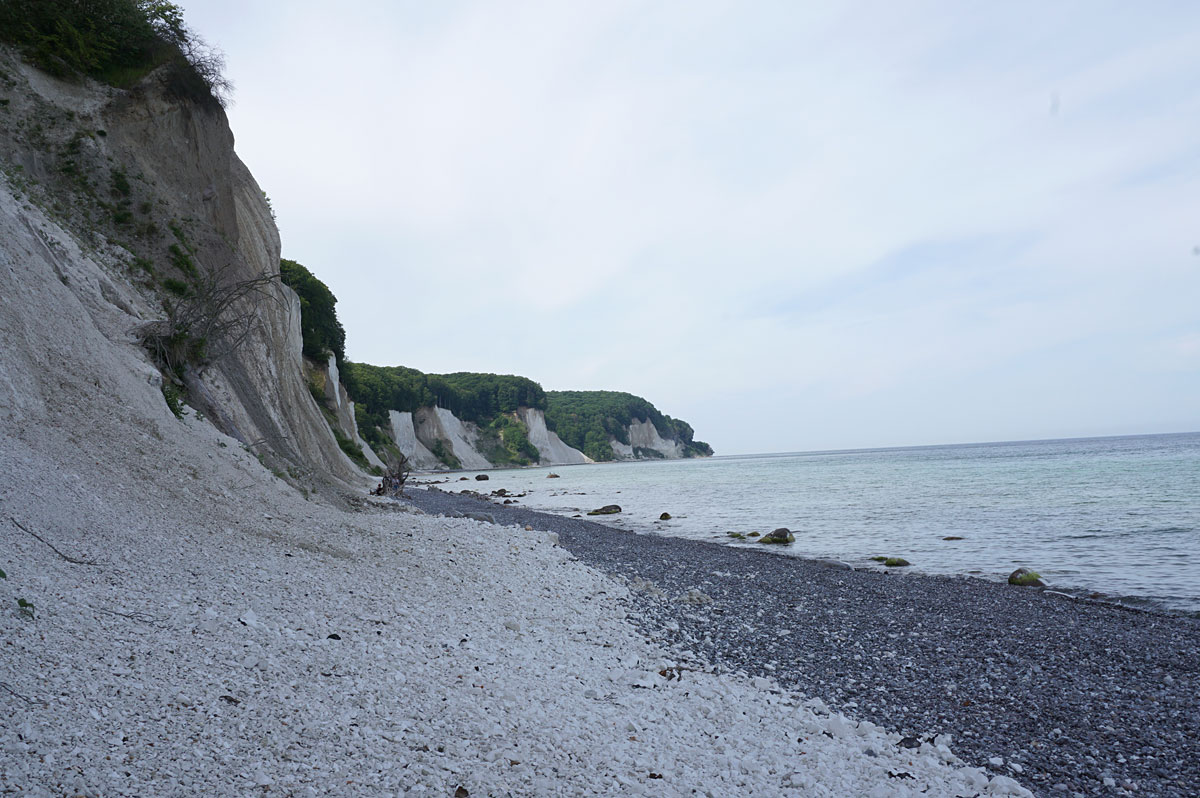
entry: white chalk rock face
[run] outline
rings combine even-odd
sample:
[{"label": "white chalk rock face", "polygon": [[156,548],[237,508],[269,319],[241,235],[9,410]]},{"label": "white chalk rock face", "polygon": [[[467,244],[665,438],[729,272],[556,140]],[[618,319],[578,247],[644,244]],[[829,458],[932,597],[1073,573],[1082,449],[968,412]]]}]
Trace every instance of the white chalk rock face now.
[{"label": "white chalk rock face", "polygon": [[652,422],[648,420],[642,421],[634,420],[629,427],[631,445],[635,448],[643,448],[656,450],[669,458],[683,457],[683,446],[672,439],[665,439],[661,437],[657,429]]},{"label": "white chalk rock face", "polygon": [[582,464],[594,462],[591,458],[563,442],[556,433],[547,429],[543,411],[532,408],[520,408],[518,412],[528,431],[528,440],[539,452],[541,463],[551,465]]},{"label": "white chalk rock face", "polygon": [[327,362],[327,373],[326,394],[328,398],[334,401],[335,405],[335,409],[340,411],[343,406],[342,395],[344,392],[340,382],[340,375],[334,355],[330,355]]},{"label": "white chalk rock face", "polygon": [[614,438],[610,438],[609,442],[614,454],[614,459],[620,460],[635,459],[635,455],[632,445],[622,443]]},{"label": "white chalk rock face", "polygon": [[435,469],[442,465],[438,459],[418,438],[415,430],[412,412],[402,412],[391,410],[389,414],[392,436],[396,445],[405,456],[409,458],[409,462],[412,467],[421,470],[430,470]]},{"label": "white chalk rock face", "polygon": [[464,423],[447,409],[438,407],[425,407],[417,410],[413,417],[416,437],[430,451],[434,450],[439,442],[457,458],[464,469],[482,469],[491,467],[491,463],[475,449],[474,444],[478,434],[473,425]]},{"label": "white chalk rock face", "polygon": [[639,448],[655,450],[668,459],[680,458],[684,457],[684,447],[678,440],[662,438],[654,424],[649,420],[639,420],[635,419],[628,427],[629,444],[625,444],[612,437],[609,442],[616,460],[638,459],[635,449]]},{"label": "white chalk rock face", "polygon": [[368,462],[380,468],[387,467],[359,434],[355,417],[355,403],[351,401],[344,387],[341,383],[335,356],[330,355],[326,368],[326,381],[325,392],[327,397],[333,404],[334,411],[340,431],[360,446]]},{"label": "white chalk rock face", "polygon": [[444,436],[448,441],[454,454],[459,460],[464,468],[470,469],[489,468],[492,464],[476,450],[474,445],[477,439],[477,433],[474,429],[474,425],[467,425],[459,419],[448,409],[437,407],[432,409],[439,420]]}]

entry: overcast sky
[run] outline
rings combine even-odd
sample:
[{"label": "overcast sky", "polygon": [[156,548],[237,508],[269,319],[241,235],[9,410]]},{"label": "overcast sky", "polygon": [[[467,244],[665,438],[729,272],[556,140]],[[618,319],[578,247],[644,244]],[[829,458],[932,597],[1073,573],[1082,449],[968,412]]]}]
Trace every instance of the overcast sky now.
[{"label": "overcast sky", "polygon": [[184,0],[191,26],[226,53],[236,103],[229,111],[239,153],[274,203],[286,256],[304,263],[335,292],[350,359],[441,372],[466,370],[524,374],[550,389],[616,389],[644,396],[665,413],[688,420],[721,454],[1199,430],[1200,409],[1200,4],[1193,2],[616,2],[376,2]]}]

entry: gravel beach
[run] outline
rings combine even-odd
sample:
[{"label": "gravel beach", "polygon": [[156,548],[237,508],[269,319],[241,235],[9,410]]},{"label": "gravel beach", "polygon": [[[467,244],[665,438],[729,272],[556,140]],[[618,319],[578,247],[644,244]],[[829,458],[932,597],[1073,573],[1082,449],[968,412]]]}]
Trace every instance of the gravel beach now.
[{"label": "gravel beach", "polygon": [[648,638],[717,669],[774,678],[782,684],[825,701],[849,715],[925,740],[936,734],[951,734],[955,753],[970,762],[1015,777],[1039,795],[1197,796],[1200,784],[1200,620],[1110,606],[977,579],[856,571],[824,563],[716,544],[625,532],[581,519],[556,516],[437,490],[409,489],[405,500],[431,514],[488,513],[500,524],[519,524],[558,533],[560,544],[586,564],[628,581],[636,598],[634,618]]}]

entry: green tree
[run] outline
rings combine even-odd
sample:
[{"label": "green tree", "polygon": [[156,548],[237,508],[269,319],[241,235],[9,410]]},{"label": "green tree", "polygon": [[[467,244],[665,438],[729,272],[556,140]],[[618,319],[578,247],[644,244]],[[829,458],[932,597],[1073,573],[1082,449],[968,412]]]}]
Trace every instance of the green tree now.
[{"label": "green tree", "polygon": [[299,295],[301,306],[301,324],[304,355],[321,361],[333,353],[339,365],[344,361],[345,332],[336,314],[336,298],[327,286],[302,265],[294,261],[285,259],[280,264],[281,279]]}]

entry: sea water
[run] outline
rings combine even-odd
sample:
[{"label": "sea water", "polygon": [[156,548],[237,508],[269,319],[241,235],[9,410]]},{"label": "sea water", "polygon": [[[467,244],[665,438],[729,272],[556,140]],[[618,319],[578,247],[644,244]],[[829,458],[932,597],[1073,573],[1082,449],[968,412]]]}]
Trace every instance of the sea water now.
[{"label": "sea water", "polygon": [[[1032,567],[1056,588],[1191,613],[1200,612],[1200,433],[724,457],[490,471],[490,481],[450,484],[442,488],[524,493],[519,506],[571,516],[613,503],[623,512],[595,519],[634,532],[677,536],[766,549],[782,555],[838,559],[859,567],[883,567],[871,557],[901,557],[911,562],[910,571],[1003,579],[1018,566]],[[736,541],[728,533],[770,532],[779,526],[792,529],[797,541],[787,547]]]}]

